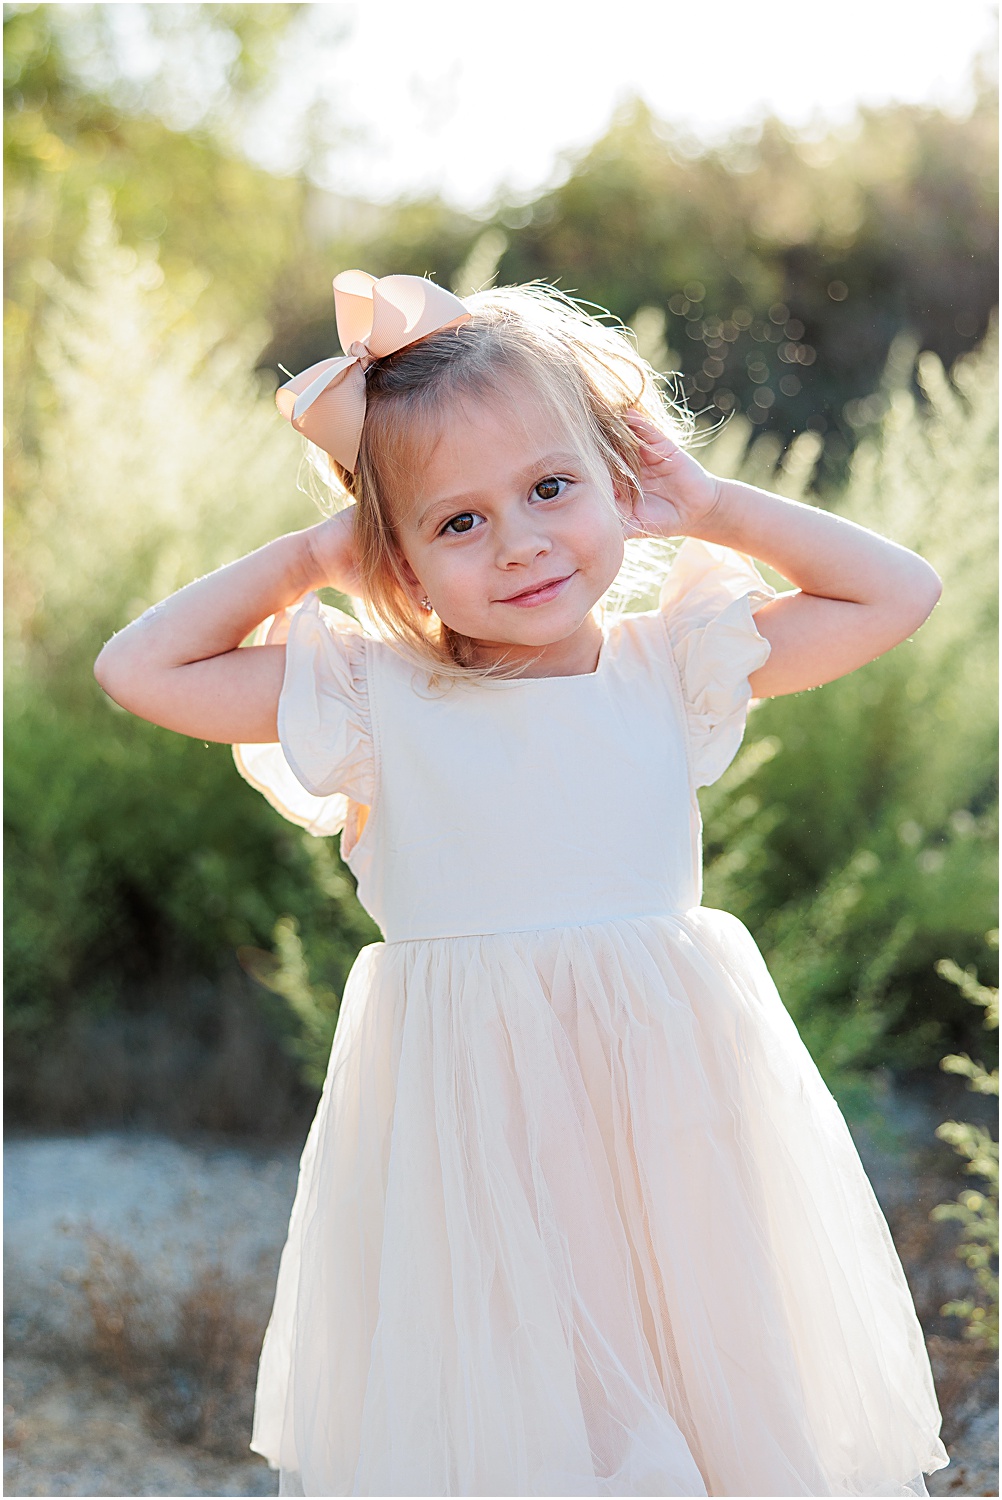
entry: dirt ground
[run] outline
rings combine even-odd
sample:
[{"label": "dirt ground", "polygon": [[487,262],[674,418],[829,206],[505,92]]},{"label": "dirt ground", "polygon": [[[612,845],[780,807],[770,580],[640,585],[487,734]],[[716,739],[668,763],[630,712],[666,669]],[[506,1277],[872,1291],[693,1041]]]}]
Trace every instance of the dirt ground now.
[{"label": "dirt ground", "polygon": [[[5,1146],[5,1493],[10,1496],[277,1495],[277,1476],[248,1449],[255,1370],[297,1176],[298,1148],[237,1145],[228,1139],[173,1140],[161,1136],[108,1133],[101,1135],[9,1138]],[[954,1255],[957,1227],[928,1219],[934,1204],[954,1197],[962,1183],[953,1154],[932,1133],[943,1118],[975,1118],[976,1110],[945,1081],[910,1090],[885,1088],[880,1114],[852,1124],[855,1137],[902,1257],[928,1341],[952,1464],[928,1480],[932,1495],[998,1495],[997,1360],[964,1342],[955,1320],[941,1318],[940,1306],[968,1289],[970,1274]]]},{"label": "dirt ground", "polygon": [[934,1137],[935,1126],[945,1118],[991,1121],[995,1101],[959,1092],[948,1079],[888,1093],[885,1117],[870,1128],[854,1122],[853,1134],[902,1260],[924,1331],[943,1419],[942,1436],[951,1458],[950,1466],[926,1478],[929,1491],[933,1496],[999,1495],[998,1356],[978,1349],[962,1338],[957,1319],[941,1317],[943,1303],[971,1294],[971,1273],[956,1256],[957,1225],[931,1221],[929,1212],[938,1203],[953,1200],[962,1188],[978,1184],[962,1175],[956,1155]]},{"label": "dirt ground", "polygon": [[278,1494],[277,1478],[260,1459],[221,1456],[154,1434],[147,1404],[127,1382],[87,1368],[72,1370],[30,1355],[14,1355],[5,1362],[5,1494],[30,1496],[253,1496]]}]

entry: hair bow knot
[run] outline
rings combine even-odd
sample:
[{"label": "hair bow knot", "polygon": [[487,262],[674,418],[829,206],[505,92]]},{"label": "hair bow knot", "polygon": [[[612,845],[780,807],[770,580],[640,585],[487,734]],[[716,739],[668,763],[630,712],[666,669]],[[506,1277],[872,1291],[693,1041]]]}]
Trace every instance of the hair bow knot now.
[{"label": "hair bow knot", "polygon": [[351,473],[355,471],[366,406],[365,371],[372,363],[437,332],[456,327],[472,317],[462,300],[425,278],[408,275],[392,275],[377,279],[357,269],[340,273],[333,281],[336,320],[339,339],[347,355],[322,360],[291,379],[276,391],[277,408],[293,427]]}]

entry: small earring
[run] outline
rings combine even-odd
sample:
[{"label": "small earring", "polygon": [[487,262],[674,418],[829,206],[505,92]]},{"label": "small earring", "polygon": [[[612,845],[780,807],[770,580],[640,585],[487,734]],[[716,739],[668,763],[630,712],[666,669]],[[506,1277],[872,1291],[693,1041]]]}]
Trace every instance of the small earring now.
[{"label": "small earring", "polygon": [[420,608],[424,611],[430,613],[433,607],[427,596],[423,596],[420,602]]}]

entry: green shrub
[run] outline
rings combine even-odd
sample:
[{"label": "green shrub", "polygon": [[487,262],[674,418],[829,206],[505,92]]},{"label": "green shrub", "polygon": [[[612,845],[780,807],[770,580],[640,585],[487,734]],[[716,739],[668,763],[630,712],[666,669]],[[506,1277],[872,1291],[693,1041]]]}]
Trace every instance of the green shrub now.
[{"label": "green shrub", "polygon": [[[974,1273],[980,1296],[951,1301],[941,1308],[942,1315],[963,1318],[967,1340],[997,1350],[999,1346],[999,1144],[983,1126],[946,1121],[935,1132],[965,1160],[965,1173],[985,1179],[985,1191],[964,1190],[954,1202],[937,1205],[930,1216],[935,1220],[953,1220],[960,1224],[964,1235],[956,1253]],[[937,967],[942,977],[958,988],[966,1000],[985,1011],[984,1027],[997,1030],[999,1025],[999,990],[981,984],[973,967],[962,969],[952,960],[941,960]],[[990,1071],[966,1054],[944,1056],[940,1065],[945,1071],[965,1077],[972,1092],[999,1097],[999,1076],[997,1067]],[[987,934],[997,948],[998,930]]]},{"label": "green shrub", "polygon": [[310,959],[305,950],[296,918],[284,915],[276,924],[272,935],[273,951],[243,949],[240,956],[246,970],[263,986],[281,998],[294,1021],[294,1033],[289,1040],[289,1050],[299,1063],[303,1081],[319,1090],[323,1085],[340,1006],[340,991],[329,984],[313,981]]},{"label": "green shrub", "polygon": [[82,251],[79,282],[66,281],[47,266],[36,269],[47,290],[36,381],[44,416],[36,435],[38,458],[9,500],[5,791],[7,1024],[17,1038],[38,1037],[74,1008],[101,1009],[123,1004],[146,979],[166,972],[214,974],[239,945],[268,944],[277,916],[293,910],[334,977],[343,977],[360,943],[374,934],[332,844],[317,841],[286,823],[236,773],[228,746],[201,744],[134,719],[107,700],[92,678],[92,663],[105,639],[158,597],[283,531],[313,522],[316,512],[296,489],[297,447],[250,368],[263,330],[249,330],[245,345],[225,341],[198,317],[192,287],[182,294],[165,286],[157,263],[118,246],[107,211],[99,201]]},{"label": "green shrub", "polygon": [[[847,491],[820,502],[922,553],[937,567],[944,585],[941,603],[915,636],[872,664],[816,691],[765,701],[751,713],[745,746],[726,776],[703,794],[706,851],[705,904],[729,908],[747,922],[759,940],[786,1003],[829,1082],[847,1086],[852,1071],[881,1062],[904,1067],[934,1063],[946,1037],[966,1037],[970,1026],[966,1008],[942,978],[929,977],[943,948],[985,968],[995,962],[982,937],[994,913],[997,887],[996,630],[997,590],[997,377],[994,339],[947,375],[933,355],[919,355],[916,368],[925,399],[920,403],[909,391],[914,351],[898,344],[885,379],[888,413],[857,451]],[[720,435],[731,451],[706,454],[709,466],[787,490],[803,485],[803,474],[784,475],[773,440],[762,436],[742,455],[740,429]]]}]

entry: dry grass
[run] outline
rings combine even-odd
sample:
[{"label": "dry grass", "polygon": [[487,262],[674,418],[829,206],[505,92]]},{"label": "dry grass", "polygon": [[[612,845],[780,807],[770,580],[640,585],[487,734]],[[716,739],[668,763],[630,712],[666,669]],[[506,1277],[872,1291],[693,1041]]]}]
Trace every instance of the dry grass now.
[{"label": "dry grass", "polygon": [[153,1280],[130,1250],[112,1238],[90,1229],[83,1231],[88,1263],[69,1281],[78,1298],[78,1353],[104,1373],[118,1376],[142,1396],[150,1426],[163,1437],[217,1454],[245,1458],[250,1434],[257,1363],[267,1319],[271,1284],[262,1278],[233,1275],[221,1262],[201,1258],[186,1285],[175,1290]]},{"label": "dry grass", "polygon": [[895,1206],[887,1215],[895,1244],[904,1266],[925,1335],[943,1422],[942,1436],[949,1449],[962,1437],[969,1422],[980,1412],[992,1407],[997,1399],[998,1356],[964,1338],[961,1320],[941,1313],[944,1304],[971,1291],[972,1274],[955,1253],[960,1237],[954,1224],[931,1220],[930,1206],[952,1196],[957,1187],[953,1178],[931,1174],[916,1178],[914,1199]]},{"label": "dry grass", "polygon": [[949,1444],[981,1404],[982,1393],[990,1387],[997,1368],[997,1357],[993,1351],[975,1348],[969,1341],[932,1334],[926,1339],[937,1392],[944,1417],[944,1440]]}]

